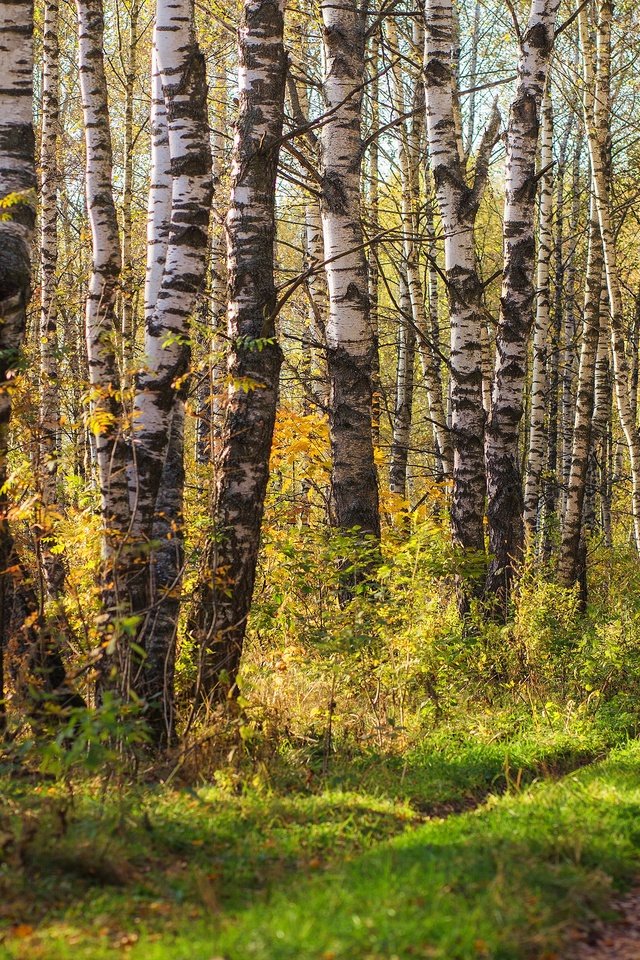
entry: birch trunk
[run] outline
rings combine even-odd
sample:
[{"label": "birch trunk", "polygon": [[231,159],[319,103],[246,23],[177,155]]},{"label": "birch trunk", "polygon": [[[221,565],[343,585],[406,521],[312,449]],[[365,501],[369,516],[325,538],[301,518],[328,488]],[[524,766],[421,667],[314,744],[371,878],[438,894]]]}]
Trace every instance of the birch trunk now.
[{"label": "birch trunk", "polygon": [[571,192],[572,198],[569,228],[571,246],[567,259],[565,305],[563,315],[563,349],[561,419],[560,439],[561,443],[561,464],[562,478],[560,506],[561,517],[565,511],[572,456],[572,435],[575,405],[575,383],[577,374],[576,339],[576,256],[577,238],[580,210],[580,164],[582,141],[582,129],[578,133],[572,165]]},{"label": "birch trunk", "polygon": [[123,65],[125,74],[124,158],[122,221],[122,307],[121,323],[123,379],[128,379],[129,368],[134,358],[136,330],[134,320],[134,266],[132,256],[132,214],[133,190],[134,129],[133,125],[134,103],[134,90],[137,66],[139,0],[132,0],[129,10],[129,32],[126,61]]},{"label": "birch trunk", "polygon": [[230,210],[227,219],[228,276],[229,280],[228,337],[231,346],[228,361],[229,384],[216,491],[216,534],[207,548],[205,572],[192,625],[201,653],[198,681],[198,698],[222,702],[235,686],[254,586],[282,355],[275,339],[276,292],[274,283],[275,187],[280,141],[283,126],[286,59],[283,42],[284,10],[283,0],[245,0],[239,35],[239,113],[233,148]]},{"label": "birch trunk", "polygon": [[[475,176],[471,185],[467,183],[466,161],[461,159],[455,106],[457,93],[451,50],[455,45],[453,8],[451,0],[426,0],[425,80],[427,129],[430,161],[443,228],[445,260],[451,332],[450,366],[451,374],[451,425],[454,451],[451,517],[454,544],[484,556],[484,530],[483,526],[485,491],[484,445],[485,412],[483,403],[482,370],[483,289],[477,271],[474,231],[477,213],[486,182],[491,151],[497,138],[500,116],[495,106],[484,133],[476,162]],[[467,610],[468,597],[460,595],[461,610]]]},{"label": "birch trunk", "polygon": [[[40,161],[41,221],[40,250],[41,276],[40,331],[40,433],[38,453],[42,504],[45,511],[57,503],[57,475],[58,469],[60,405],[58,369],[58,307],[57,303],[58,221],[57,212],[59,176],[57,157],[59,129],[59,74],[58,7],[57,0],[47,0],[45,5],[43,35],[42,123]],[[51,554],[46,537],[42,542],[43,560],[47,591],[51,598],[60,595],[64,580],[64,566],[59,556]]]},{"label": "birch trunk", "polygon": [[321,410],[326,410],[328,405],[328,389],[325,356],[325,346],[327,311],[327,296],[326,277],[324,269],[318,269],[324,258],[321,216],[319,204],[315,198],[306,202],[305,209],[305,256],[307,269],[316,269],[309,277],[306,287],[309,303],[308,322],[307,327],[310,352],[311,389],[313,397]]},{"label": "birch trunk", "polygon": [[535,534],[540,518],[540,500],[542,475],[545,461],[547,433],[545,422],[549,395],[548,372],[550,325],[550,265],[552,253],[553,181],[553,123],[551,97],[547,86],[542,108],[540,159],[541,180],[540,185],[536,296],[536,314],[534,335],[529,430],[528,458],[524,498],[524,520],[530,531]]},{"label": "birch trunk", "polygon": [[84,123],[86,155],[86,202],[92,238],[92,263],[86,303],[85,329],[91,391],[93,428],[101,504],[107,611],[111,616],[110,629],[116,629],[113,617],[118,611],[127,612],[128,600],[120,569],[130,522],[127,476],[128,449],[123,433],[122,408],[119,398],[119,377],[116,353],[117,333],[116,298],[121,266],[121,257],[116,213],[112,189],[112,149],[103,56],[104,19],[101,0],[77,0],[80,85]]},{"label": "birch trunk", "polygon": [[584,552],[581,548],[583,511],[590,451],[594,405],[594,378],[600,326],[600,305],[603,270],[602,245],[593,198],[590,213],[588,260],[585,285],[584,316],[579,368],[571,462],[562,527],[562,535],[558,571],[561,582],[571,588],[582,576],[581,568]]},{"label": "birch trunk", "polygon": [[524,540],[522,487],[518,451],[518,432],[522,417],[527,358],[527,345],[533,321],[534,282],[535,162],[542,100],[553,44],[558,0],[533,0],[527,25],[520,39],[517,86],[511,106],[506,142],[505,202],[503,228],[504,266],[500,317],[496,340],[496,361],[491,414],[487,424],[485,453],[487,472],[489,543],[492,556],[487,581],[487,595],[497,600],[500,612],[504,613],[515,566],[520,558]]},{"label": "birch trunk", "polygon": [[543,486],[545,528],[542,549],[543,558],[549,559],[553,547],[551,534],[554,527],[554,519],[557,515],[559,488],[558,465],[559,459],[560,439],[563,427],[560,421],[560,398],[559,394],[560,376],[560,361],[565,289],[565,262],[564,258],[565,240],[565,178],[567,149],[573,125],[571,121],[567,126],[560,145],[557,168],[556,185],[555,230],[553,243],[554,249],[554,298],[553,321],[551,329],[551,355],[549,361],[549,384],[550,398],[548,406],[547,441],[547,476]]},{"label": "birch trunk", "polygon": [[[201,464],[208,463],[218,455],[223,413],[223,396],[226,376],[225,349],[223,335],[225,323],[226,301],[226,254],[224,232],[224,217],[219,203],[213,203],[209,257],[210,269],[210,288],[204,313],[206,328],[201,338],[206,356],[205,367],[198,384],[197,394],[196,445],[196,461]],[[224,132],[226,118],[225,114],[226,88],[224,73],[220,71],[215,78],[214,89],[215,105],[211,136],[212,170],[214,197],[218,195],[225,167]]]},{"label": "birch trunk", "polygon": [[380,524],[377,479],[373,455],[372,428],[372,374],[375,350],[375,340],[370,321],[367,262],[363,246],[360,185],[361,169],[361,90],[365,75],[364,56],[364,17],[354,0],[337,6],[327,1],[321,4],[325,58],[324,99],[327,116],[321,130],[322,219],[329,303],[326,337],[330,391],[329,414],[332,461],[330,513],[333,524],[343,530],[358,529],[361,536],[380,537]]},{"label": "birch trunk", "polygon": [[185,474],[184,469],[184,434],[185,406],[183,397],[179,395],[175,400],[171,418],[168,447],[163,467],[152,531],[153,540],[156,545],[152,556],[150,606],[145,625],[145,655],[142,691],[147,698],[147,718],[157,746],[170,745],[175,739],[175,705],[174,682],[177,632],[181,600],[181,589],[184,561],[183,507]]},{"label": "birch trunk", "polygon": [[149,567],[142,565],[136,600],[136,613],[143,618],[137,640],[146,657],[133,667],[132,686],[146,697],[149,723],[158,744],[170,741],[173,733],[173,668],[182,571],[182,502],[184,482],[184,411],[183,394],[189,359],[189,322],[205,275],[211,195],[211,159],[207,120],[205,64],[194,35],[193,5],[189,0],[176,4],[159,0],[154,31],[155,71],[160,78],[165,110],[156,113],[158,180],[153,175],[150,201],[151,221],[162,211],[166,217],[167,145],[160,129],[166,120],[171,189],[169,228],[166,237],[164,224],[160,223],[160,239],[154,237],[152,257],[162,261],[162,269],[152,270],[146,288],[145,368],[139,373],[134,408],[134,468],[132,472],[135,532],[140,546],[156,542]]},{"label": "birch trunk", "polygon": [[413,320],[408,286],[404,272],[399,272],[399,297],[400,315],[397,322],[397,359],[396,382],[389,482],[391,492],[407,500],[407,471],[412,419],[416,336]]},{"label": "birch trunk", "polygon": [[636,416],[631,404],[629,388],[629,371],[624,342],[625,322],[621,288],[618,273],[615,233],[611,215],[610,180],[610,164],[608,147],[610,114],[610,72],[612,7],[609,0],[602,0],[598,5],[598,20],[597,75],[595,70],[591,39],[589,35],[586,10],[581,10],[579,17],[580,37],[583,55],[585,83],[590,88],[598,83],[593,116],[586,114],[585,120],[593,186],[603,248],[605,269],[611,316],[611,334],[613,383],[618,415],[629,452],[632,487],[631,507],[636,548],[640,550],[640,441],[636,427]]},{"label": "birch trunk", "polygon": [[[305,407],[310,408],[309,399],[325,413],[328,409],[328,380],[326,368],[326,327],[328,303],[322,227],[319,199],[317,195],[307,197],[305,204],[304,245],[304,265],[309,274],[305,284],[305,290],[309,306],[303,338],[303,347],[307,356],[306,363],[310,379],[309,396]],[[295,122],[300,126],[309,124],[309,88],[306,82],[297,82],[289,70],[287,81],[290,105]],[[313,161],[317,160],[319,148],[318,138],[313,130],[307,129],[304,138]],[[312,49],[301,33],[298,39],[300,44],[301,63],[299,67],[304,75],[306,62],[312,55]],[[369,284],[377,286],[377,261],[369,260]],[[370,160],[370,178],[373,192],[374,173],[376,161],[373,151]],[[372,194],[370,201],[373,208],[377,202]]]},{"label": "birch trunk", "polygon": [[613,475],[613,469],[610,461],[612,453],[611,426],[612,404],[610,316],[606,279],[603,275],[600,305],[599,338],[595,369],[594,403],[591,448],[594,482],[600,498],[600,517],[606,545],[611,547],[611,498]]},{"label": "birch trunk", "polygon": [[145,332],[144,365],[138,375],[134,411],[134,498],[136,506],[135,530],[142,541],[150,539],[155,506],[168,444],[172,414],[179,382],[186,376],[190,357],[188,335],[190,318],[205,276],[208,240],[208,225],[211,200],[211,158],[207,120],[205,63],[195,39],[192,2],[158,0],[154,37],[155,56],[165,102],[171,177],[171,213],[169,231],[165,251],[161,282],[153,312],[149,305]]},{"label": "birch trunk", "polygon": [[26,310],[31,292],[31,265],[30,256],[35,224],[35,143],[32,123],[33,93],[33,8],[32,2],[16,2],[4,5],[0,36],[0,201],[3,215],[0,219],[0,732],[6,727],[3,673],[4,655],[8,638],[12,584],[9,571],[13,547],[7,514],[8,502],[6,491],[9,419],[11,415],[11,392],[6,388],[22,347],[26,321]]},{"label": "birch trunk", "polygon": [[[379,282],[378,249],[373,245],[368,252],[368,282],[370,323],[373,337],[372,386],[372,437],[375,448],[380,444],[381,392],[379,345]],[[376,237],[380,230],[379,211],[379,146],[378,137],[374,137],[369,150],[369,176],[368,213],[370,237]],[[371,39],[369,55],[371,114],[371,128],[374,133],[380,126],[379,79],[379,56],[380,38],[378,30]]]},{"label": "birch trunk", "polygon": [[[443,478],[451,476],[453,465],[453,449],[443,402],[443,391],[438,352],[439,344],[434,340],[427,313],[420,269],[418,212],[421,204],[420,189],[420,152],[424,126],[423,118],[424,90],[416,77],[416,87],[412,105],[413,119],[409,126],[404,120],[399,124],[402,194],[403,254],[406,267],[406,275],[412,308],[413,322],[419,338],[419,349],[433,430],[435,451],[440,474]],[[400,64],[396,61],[392,70],[393,92],[393,105],[399,117],[405,114],[405,102]],[[395,23],[391,18],[388,29],[394,57],[399,50]],[[420,50],[424,45],[424,33],[420,26],[419,35],[414,37],[414,47]]]}]

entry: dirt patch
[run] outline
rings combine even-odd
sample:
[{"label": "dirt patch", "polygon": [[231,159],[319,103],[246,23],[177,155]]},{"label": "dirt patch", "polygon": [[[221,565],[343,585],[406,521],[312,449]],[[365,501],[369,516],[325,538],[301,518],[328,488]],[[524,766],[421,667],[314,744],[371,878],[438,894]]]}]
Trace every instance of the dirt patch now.
[{"label": "dirt patch", "polygon": [[610,923],[600,922],[591,925],[583,940],[571,951],[569,960],[640,960],[640,888],[636,888],[611,904],[619,915],[618,919]]}]

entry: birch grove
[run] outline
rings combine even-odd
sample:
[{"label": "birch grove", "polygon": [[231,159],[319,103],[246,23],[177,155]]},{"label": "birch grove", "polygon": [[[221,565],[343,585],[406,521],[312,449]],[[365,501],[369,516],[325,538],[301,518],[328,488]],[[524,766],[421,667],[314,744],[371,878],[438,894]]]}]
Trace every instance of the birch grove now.
[{"label": "birch grove", "polygon": [[[379,746],[417,688],[436,717],[448,679],[441,665],[462,637],[479,670],[498,685],[534,657],[522,625],[540,606],[554,636],[564,604],[586,638],[614,580],[633,585],[640,539],[640,295],[634,39],[639,15],[628,6],[540,0],[511,4],[427,0],[421,5],[304,0],[295,10],[278,0],[243,0],[236,35],[234,13],[187,0],[75,0],[75,24],[56,0],[4,4],[0,21],[0,626],[6,711],[42,725],[48,696],[64,722],[76,708],[95,718],[115,709],[141,722],[148,752],[190,750],[226,717],[250,753],[300,663],[313,661],[330,686],[309,700],[310,717],[323,717],[323,764],[330,764],[336,727],[346,730],[340,690],[347,676],[376,720]],[[429,653],[420,677],[385,699],[385,682]],[[377,651],[389,624],[394,625],[393,669],[382,677]],[[112,738],[124,750],[127,721]]]}]

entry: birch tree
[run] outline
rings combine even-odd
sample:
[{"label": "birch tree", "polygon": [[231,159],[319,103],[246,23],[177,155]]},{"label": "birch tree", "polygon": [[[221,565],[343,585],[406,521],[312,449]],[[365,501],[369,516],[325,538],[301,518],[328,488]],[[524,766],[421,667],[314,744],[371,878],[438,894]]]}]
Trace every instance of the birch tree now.
[{"label": "birch tree", "polygon": [[[497,138],[500,116],[495,105],[484,132],[476,160],[475,173],[471,185],[467,181],[466,160],[461,150],[456,106],[458,94],[452,51],[457,44],[452,0],[426,0],[425,76],[426,108],[429,154],[444,234],[444,247],[451,334],[450,350],[452,426],[454,453],[451,516],[454,543],[465,549],[484,554],[484,515],[485,481],[483,437],[485,421],[482,386],[482,367],[483,287],[478,275],[474,234],[476,217],[488,175],[490,154]],[[461,596],[461,609],[466,609],[467,599]]]},{"label": "birch tree", "polygon": [[202,335],[205,357],[204,370],[200,373],[197,391],[196,460],[202,464],[210,463],[218,453],[220,431],[223,417],[223,403],[226,374],[224,338],[226,303],[226,249],[224,233],[225,199],[220,196],[220,188],[225,170],[225,143],[224,130],[226,118],[225,109],[226,84],[224,73],[218,70],[213,87],[215,102],[211,134],[212,174],[214,193],[210,233],[209,266],[210,283],[204,297],[206,301],[203,312],[205,328]]},{"label": "birch tree", "polygon": [[[387,27],[393,58],[392,75],[393,105],[399,119],[402,233],[402,246],[414,328],[417,332],[419,352],[433,430],[436,459],[441,478],[450,477],[453,469],[453,447],[443,401],[443,388],[438,351],[437,327],[429,323],[420,269],[418,215],[421,207],[420,188],[420,166],[424,128],[424,89],[417,76],[411,111],[413,115],[411,122],[405,121],[405,101],[397,31],[392,18]],[[419,57],[424,44],[424,33],[422,22],[414,23],[413,48]]]},{"label": "birch tree", "polygon": [[274,282],[275,188],[279,149],[283,129],[286,58],[283,41],[284,7],[282,0],[245,0],[239,32],[239,108],[232,158],[230,207],[227,218],[228,281],[228,389],[218,468],[215,510],[215,534],[209,544],[192,627],[200,648],[197,696],[211,702],[223,700],[235,686],[254,586],[282,355],[275,338],[276,291]]},{"label": "birch tree", "polygon": [[0,422],[0,730],[4,729],[6,722],[4,694],[4,653],[8,638],[13,585],[9,571],[13,549],[8,517],[7,478],[8,431],[11,412],[11,392],[6,388],[13,376],[25,333],[27,307],[31,293],[31,247],[35,224],[35,144],[32,120],[33,98],[33,3],[22,1],[5,5],[0,30]]},{"label": "birch tree", "polygon": [[540,190],[538,224],[538,242],[536,288],[536,314],[534,330],[532,379],[527,470],[524,497],[524,519],[530,530],[535,533],[540,515],[540,499],[547,441],[546,418],[549,394],[548,371],[550,327],[550,263],[552,255],[553,181],[553,130],[552,107],[548,85],[542,107],[540,155]]},{"label": "birch tree", "polygon": [[407,498],[407,470],[411,431],[413,401],[416,336],[413,321],[410,295],[406,278],[402,270],[399,274],[399,316],[397,326],[397,356],[396,383],[390,468],[389,479],[390,490],[405,499]]},{"label": "birch tree", "polygon": [[[207,122],[205,65],[195,37],[192,1],[170,3],[158,0],[153,42],[154,102],[154,160],[159,165],[153,172],[149,205],[150,252],[145,298],[145,363],[137,378],[133,428],[133,468],[130,473],[132,510],[139,549],[160,539],[148,570],[143,566],[136,597],[136,614],[144,619],[137,638],[146,655],[132,677],[133,687],[143,692],[148,702],[150,723],[159,739],[172,737],[172,686],[179,591],[182,571],[182,504],[183,490],[184,388],[189,360],[189,322],[205,275],[211,193],[211,157]],[[158,82],[162,90],[163,106],[160,102]]]},{"label": "birch tree", "polygon": [[580,38],[583,56],[585,85],[597,89],[593,113],[584,113],[593,188],[602,241],[607,288],[609,296],[613,384],[618,415],[629,453],[632,489],[631,502],[634,533],[636,548],[640,551],[640,440],[636,427],[636,412],[632,409],[629,388],[629,368],[624,339],[625,323],[621,286],[618,271],[615,232],[611,214],[610,167],[607,148],[610,117],[610,76],[612,3],[608,0],[600,0],[597,10],[598,43],[597,48],[597,74],[585,8],[581,9],[579,16]]},{"label": "birch tree", "polygon": [[122,266],[121,313],[122,359],[123,374],[125,378],[135,350],[136,330],[134,319],[134,271],[132,247],[132,220],[134,157],[134,92],[136,79],[139,30],[140,0],[132,0],[129,9],[129,26],[125,58],[121,56],[124,76],[125,112],[124,118],[122,230]]},{"label": "birch tree", "polygon": [[528,340],[533,322],[534,284],[534,227],[536,184],[535,165],[542,99],[554,40],[555,22],[560,0],[533,0],[527,24],[523,31],[518,25],[519,49],[516,91],[511,104],[506,140],[505,201],[503,227],[503,246],[504,264],[500,315],[496,341],[496,359],[491,413],[487,423],[485,449],[487,476],[489,544],[492,557],[487,578],[487,593],[502,605],[507,599],[515,565],[521,554],[524,536],[522,484],[519,465],[518,432],[522,416]]},{"label": "birch tree", "polygon": [[118,326],[116,302],[121,265],[121,255],[117,219],[112,188],[112,149],[106,81],[103,56],[104,20],[101,0],[77,0],[80,87],[84,124],[86,161],[86,200],[92,239],[92,264],[86,303],[85,330],[91,392],[91,420],[94,434],[103,527],[103,552],[106,581],[112,596],[107,601],[111,614],[128,602],[121,592],[126,585],[118,580],[117,568],[130,523],[127,471],[128,453],[123,430],[123,409],[120,400],[120,385],[116,351]]},{"label": "birch tree", "polygon": [[212,187],[211,163],[206,106],[206,83],[204,59],[195,40],[192,3],[188,0],[172,3],[159,0],[154,33],[155,60],[161,83],[166,115],[171,182],[170,221],[162,268],[162,278],[153,309],[148,306],[144,350],[144,364],[137,377],[133,429],[135,468],[132,475],[135,488],[131,495],[136,507],[135,525],[140,536],[150,538],[156,499],[160,485],[162,465],[166,455],[177,382],[186,375],[189,361],[188,322],[204,279],[208,238],[208,226]]},{"label": "birch tree", "polygon": [[[57,503],[57,487],[60,407],[58,359],[58,306],[57,302],[58,222],[57,210],[59,176],[57,154],[59,135],[59,70],[58,7],[57,0],[46,0],[44,18],[43,39],[42,120],[40,162],[41,229],[40,234],[41,293],[40,312],[40,358],[41,364],[39,461],[42,503],[45,511]],[[51,553],[45,540],[43,547],[44,568],[49,596],[58,596],[64,581],[64,568],[60,558]]]},{"label": "birch tree", "polygon": [[364,77],[365,27],[363,14],[355,0],[346,0],[340,7],[326,0],[321,4],[325,66],[323,92],[326,115],[321,130],[321,168],[322,186],[321,209],[329,302],[326,338],[330,390],[329,413],[332,463],[331,484],[331,512],[333,525],[347,531],[358,527],[361,535],[380,538],[380,524],[377,479],[374,462],[371,425],[372,413],[372,370],[375,345],[370,319],[367,260],[364,251],[361,221],[361,106]]},{"label": "birch tree", "polygon": [[[599,339],[601,290],[603,277],[602,246],[594,199],[590,201],[589,244],[585,285],[584,314],[578,376],[575,416],[572,437],[571,463],[562,526],[562,534],[558,573],[562,582],[571,588],[578,580],[581,574],[582,548],[582,525],[589,458],[592,436],[592,421],[594,410],[594,378]],[[602,335],[605,342],[607,332],[605,328]]]}]

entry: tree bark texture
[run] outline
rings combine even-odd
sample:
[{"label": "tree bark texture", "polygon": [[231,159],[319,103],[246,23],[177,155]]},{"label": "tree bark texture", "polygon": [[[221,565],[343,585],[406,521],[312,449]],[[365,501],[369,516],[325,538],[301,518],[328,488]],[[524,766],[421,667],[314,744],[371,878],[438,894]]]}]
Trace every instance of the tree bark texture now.
[{"label": "tree bark texture", "polygon": [[327,1],[321,5],[325,56],[324,103],[328,115],[321,129],[321,168],[322,186],[321,209],[329,301],[326,337],[330,391],[329,414],[332,461],[331,484],[331,520],[336,527],[348,531],[357,527],[361,535],[381,536],[376,469],[374,464],[372,434],[372,373],[376,340],[370,322],[367,261],[363,245],[361,218],[361,111],[365,42],[364,17],[355,0],[347,0],[339,6]]},{"label": "tree bark texture", "polygon": [[527,346],[533,322],[535,253],[534,232],[536,187],[535,166],[541,107],[553,44],[558,0],[532,0],[528,22],[520,38],[516,92],[511,104],[506,140],[505,202],[503,225],[504,264],[500,315],[496,340],[496,360],[491,413],[487,425],[485,450],[487,474],[489,541],[491,558],[487,581],[487,595],[497,603],[496,611],[503,616],[515,567],[522,553],[524,539],[522,483],[520,470],[518,438],[523,409],[527,362]]},{"label": "tree bark texture", "polygon": [[31,246],[35,225],[35,142],[32,121],[33,95],[33,3],[21,1],[4,5],[0,27],[0,205],[0,364],[0,733],[6,726],[4,694],[4,654],[8,638],[12,584],[10,570],[13,547],[8,518],[8,500],[5,488],[7,477],[8,432],[11,413],[11,393],[6,389],[18,361],[25,331],[27,307],[31,293]]},{"label": "tree bark texture", "polygon": [[215,534],[208,546],[193,630],[201,652],[198,681],[198,697],[211,702],[223,700],[235,686],[253,592],[277,401],[282,353],[275,339],[276,292],[274,283],[275,185],[284,114],[284,96],[287,61],[283,43],[284,7],[282,0],[245,0],[239,34],[239,112],[233,148],[230,210],[227,217],[229,383],[218,470],[215,517]]},{"label": "tree bark texture", "polygon": [[543,102],[540,144],[540,180],[536,293],[536,311],[534,332],[527,468],[524,498],[524,520],[532,534],[537,531],[540,518],[540,499],[547,441],[546,421],[549,393],[548,371],[550,326],[550,264],[552,255],[553,185],[553,120],[550,94],[547,86]]},{"label": "tree bark texture", "polygon": [[443,226],[445,263],[451,334],[450,364],[451,376],[451,425],[454,453],[451,519],[454,544],[484,555],[484,506],[485,498],[484,429],[482,334],[484,318],[482,285],[478,275],[474,234],[476,217],[486,182],[491,151],[497,138],[500,116],[495,106],[480,143],[473,180],[468,184],[466,162],[460,155],[456,110],[457,90],[452,55],[455,39],[453,7],[451,0],[426,0],[425,81],[427,127],[430,164],[434,176],[436,195]]}]

